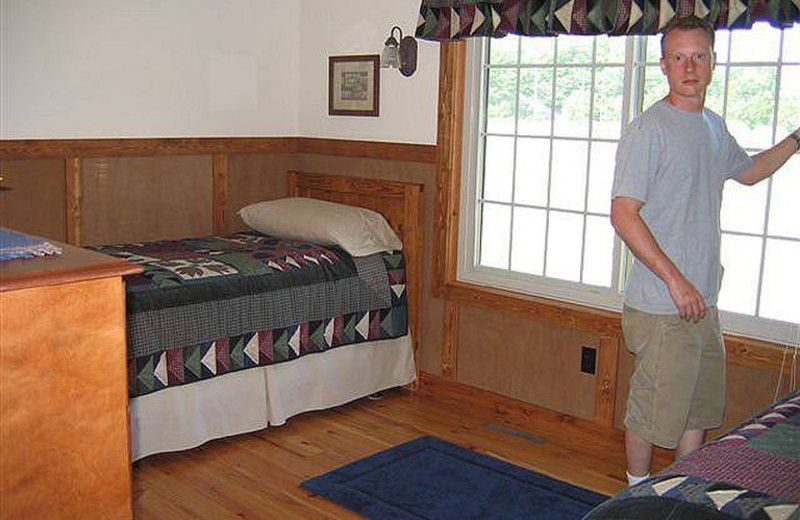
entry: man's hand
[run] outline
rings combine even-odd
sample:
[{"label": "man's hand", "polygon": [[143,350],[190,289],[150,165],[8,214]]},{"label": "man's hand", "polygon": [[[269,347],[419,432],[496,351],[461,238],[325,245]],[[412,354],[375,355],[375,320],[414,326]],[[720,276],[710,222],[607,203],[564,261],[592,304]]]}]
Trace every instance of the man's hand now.
[{"label": "man's hand", "polygon": [[706,307],[703,297],[699,292],[686,278],[681,275],[674,281],[668,284],[670,295],[682,319],[696,323],[702,319],[705,315]]},{"label": "man's hand", "polygon": [[769,177],[777,171],[786,161],[800,150],[800,127],[788,136],[771,147],[753,156],[750,167],[744,172],[736,178],[737,182],[746,185],[753,185]]}]

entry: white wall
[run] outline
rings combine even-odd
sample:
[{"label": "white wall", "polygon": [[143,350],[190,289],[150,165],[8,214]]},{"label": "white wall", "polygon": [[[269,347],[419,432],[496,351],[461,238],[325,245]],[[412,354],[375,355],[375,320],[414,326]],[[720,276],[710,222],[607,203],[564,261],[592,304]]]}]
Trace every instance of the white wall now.
[{"label": "white wall", "polygon": [[379,54],[393,26],[398,25],[405,34],[414,35],[419,12],[420,0],[304,0],[302,18],[304,25],[301,53],[300,116],[301,132],[304,136],[361,139],[380,141],[393,141],[426,144],[436,144],[436,129],[439,65],[439,44],[418,39],[418,70],[413,76],[406,78],[396,70],[381,69],[380,114],[378,118],[343,116],[328,116],[327,81],[328,83],[328,56],[355,54]]},{"label": "white wall", "polygon": [[0,0],[0,139],[41,138],[255,136],[308,136],[435,144],[438,45],[420,41],[420,70],[413,78],[404,78],[396,71],[382,71],[381,118],[327,117],[327,55],[378,53],[393,23],[407,31],[413,32],[420,0],[135,0]]}]

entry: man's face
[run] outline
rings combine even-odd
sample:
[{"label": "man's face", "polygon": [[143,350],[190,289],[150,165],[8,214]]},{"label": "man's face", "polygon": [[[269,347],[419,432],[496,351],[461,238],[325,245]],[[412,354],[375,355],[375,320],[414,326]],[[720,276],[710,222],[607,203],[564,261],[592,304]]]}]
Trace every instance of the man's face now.
[{"label": "man's face", "polygon": [[693,29],[689,30],[675,30],[669,33],[664,41],[664,55],[660,61],[661,70],[667,77],[670,89],[670,95],[682,100],[703,102],[706,89],[711,81],[714,64],[714,56],[709,37],[702,29]]}]

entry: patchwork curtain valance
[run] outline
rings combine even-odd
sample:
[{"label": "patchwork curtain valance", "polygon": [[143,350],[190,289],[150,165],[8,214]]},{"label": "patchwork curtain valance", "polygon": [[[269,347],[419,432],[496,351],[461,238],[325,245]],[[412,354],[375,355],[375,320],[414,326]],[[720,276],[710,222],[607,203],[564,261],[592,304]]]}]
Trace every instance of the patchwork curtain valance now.
[{"label": "patchwork curtain valance", "polygon": [[416,36],[424,39],[444,41],[475,37],[502,37],[508,34],[531,36],[554,36],[560,34],[574,34],[583,35],[606,34],[612,35],[657,34],[673,17],[694,14],[720,29],[750,28],[755,21],[766,21],[777,27],[786,27],[800,21],[800,0],[422,0]]}]

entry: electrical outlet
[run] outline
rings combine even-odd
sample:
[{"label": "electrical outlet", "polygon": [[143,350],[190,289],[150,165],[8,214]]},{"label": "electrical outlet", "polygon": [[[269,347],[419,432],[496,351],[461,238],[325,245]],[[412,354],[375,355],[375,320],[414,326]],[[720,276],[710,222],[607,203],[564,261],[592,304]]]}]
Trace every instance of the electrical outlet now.
[{"label": "electrical outlet", "polygon": [[581,351],[581,366],[580,368],[581,372],[589,374],[596,374],[596,350],[594,347],[586,346],[582,346]]}]

